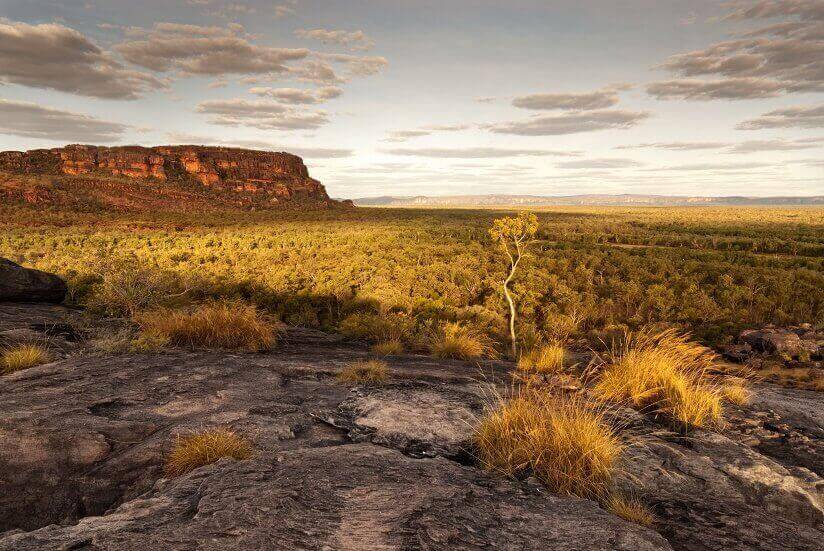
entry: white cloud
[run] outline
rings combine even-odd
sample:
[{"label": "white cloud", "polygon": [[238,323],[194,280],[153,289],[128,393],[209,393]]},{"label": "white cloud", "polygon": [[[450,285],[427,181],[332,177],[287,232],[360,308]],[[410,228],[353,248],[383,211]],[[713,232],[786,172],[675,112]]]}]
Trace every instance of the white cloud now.
[{"label": "white cloud", "polygon": [[128,129],[127,125],[102,120],[87,115],[44,107],[33,103],[13,101],[0,99],[0,133],[39,139],[100,143],[119,141],[123,133]]},{"label": "white cloud", "polygon": [[512,121],[486,125],[483,127],[494,133],[530,136],[560,135],[614,129],[629,129],[650,116],[649,112],[636,112],[621,110],[599,110],[597,111],[575,112],[558,115],[543,115],[520,121]]},{"label": "white cloud", "polygon": [[301,38],[317,40],[325,44],[335,44],[343,46],[353,51],[364,51],[374,48],[375,42],[365,34],[362,30],[350,31],[317,28],[315,29],[299,29],[295,31],[295,35]]}]

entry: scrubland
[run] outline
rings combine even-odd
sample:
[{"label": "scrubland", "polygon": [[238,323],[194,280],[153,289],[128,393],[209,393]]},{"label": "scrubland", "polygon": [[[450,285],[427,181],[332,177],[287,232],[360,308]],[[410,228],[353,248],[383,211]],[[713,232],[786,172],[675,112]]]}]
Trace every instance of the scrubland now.
[{"label": "scrubland", "polygon": [[[206,215],[82,213],[0,207],[0,256],[61,275],[70,282],[70,301],[108,315],[130,317],[155,309],[187,307],[212,300],[240,300],[287,324],[341,331],[376,344],[393,342],[392,349],[427,350],[440,338],[443,356],[507,353],[506,313],[500,286],[507,266],[487,234],[492,220],[508,213],[490,210],[361,209],[346,211],[224,213]],[[657,324],[688,328],[700,340],[717,344],[747,326],[823,321],[824,317],[824,208],[584,208],[566,207],[539,210],[539,232],[511,287],[518,306],[519,336],[524,345],[580,338],[607,340],[622,330]],[[455,343],[457,335],[474,337],[475,342]]]}]

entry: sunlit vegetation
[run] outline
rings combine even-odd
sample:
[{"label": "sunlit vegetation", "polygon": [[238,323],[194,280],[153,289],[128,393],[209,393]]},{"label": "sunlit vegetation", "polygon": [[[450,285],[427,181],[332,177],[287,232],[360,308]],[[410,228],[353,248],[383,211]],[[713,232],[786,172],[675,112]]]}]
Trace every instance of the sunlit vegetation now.
[{"label": "sunlit vegetation", "polygon": [[711,350],[689,339],[689,336],[670,329],[662,331],[644,329],[636,332],[627,332],[621,340],[614,345],[600,373],[594,390],[603,399],[624,403],[642,410],[656,411],[668,417],[679,428],[684,430],[715,425],[721,421],[725,398],[738,404],[747,399],[741,378],[729,383],[714,371],[719,359]]},{"label": "sunlit vegetation", "polygon": [[[70,284],[70,301],[109,315],[126,317],[163,307],[180,308],[215,299],[241,299],[287,324],[341,331],[372,344],[399,340],[408,351],[427,351],[439,327],[458,322],[490,337],[499,353],[509,353],[508,309],[501,285],[509,272],[488,232],[493,220],[512,213],[488,210],[448,210],[358,209],[351,211],[225,213],[221,215],[77,213],[0,206],[0,256],[64,276]],[[696,339],[709,344],[725,340],[743,328],[771,323],[783,325],[824,319],[824,208],[582,208],[566,207],[539,211],[536,238],[508,287],[516,304],[519,338],[535,342],[587,338],[594,344],[612,333],[660,322],[691,330]]]},{"label": "sunlit vegetation", "polygon": [[564,347],[560,344],[556,343],[542,344],[522,353],[518,360],[517,365],[519,370],[530,373],[556,373],[563,370],[564,365],[565,351]]},{"label": "sunlit vegetation", "polygon": [[338,380],[345,383],[366,384],[376,385],[386,382],[389,377],[389,371],[388,364],[384,361],[372,359],[373,360],[357,361],[351,363],[342,369],[338,376]]},{"label": "sunlit vegetation", "polygon": [[650,526],[654,524],[655,518],[651,511],[638,499],[634,497],[625,497],[619,494],[612,494],[602,503],[607,510],[620,517],[631,522],[644,526]]},{"label": "sunlit vegetation", "polygon": [[258,351],[269,349],[276,343],[278,327],[259,313],[255,307],[234,301],[223,301],[204,304],[190,310],[179,310],[163,309],[148,311],[136,314],[134,319],[144,335],[150,339],[178,346],[235,349]]},{"label": "sunlit vegetation", "polygon": [[525,390],[508,399],[500,399],[480,422],[476,434],[476,444],[481,465],[492,471],[508,477],[518,477],[531,473],[555,494],[574,495],[591,499],[605,499],[609,494],[612,482],[623,447],[615,431],[604,421],[602,412],[578,398],[558,397],[545,393]]},{"label": "sunlit vegetation", "polygon": [[445,324],[437,330],[431,341],[431,352],[435,357],[452,359],[471,360],[494,355],[495,350],[493,341],[485,334],[472,327],[455,322]]},{"label": "sunlit vegetation", "polygon": [[184,436],[178,437],[166,461],[165,468],[166,477],[174,477],[183,475],[199,467],[213,463],[222,458],[229,458],[237,460],[249,459],[253,453],[252,444],[245,438],[230,430],[223,428],[215,428]]},{"label": "sunlit vegetation", "polygon": [[377,356],[386,356],[402,354],[404,351],[403,343],[398,340],[389,340],[374,344],[370,347],[370,351]]},{"label": "sunlit vegetation", "polygon": [[0,374],[7,374],[37,366],[49,362],[51,356],[47,350],[41,346],[30,344],[24,344],[11,347],[4,350],[0,350]]}]

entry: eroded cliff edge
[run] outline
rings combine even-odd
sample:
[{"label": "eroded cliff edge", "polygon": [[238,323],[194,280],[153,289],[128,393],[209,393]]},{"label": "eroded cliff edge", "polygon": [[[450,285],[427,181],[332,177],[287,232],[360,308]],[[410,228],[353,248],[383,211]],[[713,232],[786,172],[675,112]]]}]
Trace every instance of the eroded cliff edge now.
[{"label": "eroded cliff edge", "polygon": [[224,206],[228,207],[335,206],[344,204],[331,200],[320,182],[310,177],[306,166],[300,157],[288,153],[202,146],[108,147],[85,145],[70,145],[62,148],[0,152],[0,196],[9,201],[67,206],[88,203],[119,208],[161,208],[165,205],[179,207]]}]

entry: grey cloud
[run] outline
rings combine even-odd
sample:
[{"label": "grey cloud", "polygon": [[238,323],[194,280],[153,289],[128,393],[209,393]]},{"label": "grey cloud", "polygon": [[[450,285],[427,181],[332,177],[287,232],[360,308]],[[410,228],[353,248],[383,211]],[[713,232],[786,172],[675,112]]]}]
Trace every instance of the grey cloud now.
[{"label": "grey cloud", "polygon": [[405,142],[413,138],[432,135],[436,132],[452,132],[470,129],[470,125],[460,124],[453,125],[430,125],[422,127],[418,129],[395,131],[390,133],[383,141],[396,143]]},{"label": "grey cloud", "polygon": [[51,89],[74,94],[99,98],[133,100],[148,91],[164,88],[167,84],[154,76],[125,68],[81,33],[59,24],[30,25],[0,18],[0,83],[4,82],[39,88]]},{"label": "grey cloud", "polygon": [[629,129],[650,116],[649,112],[636,112],[620,110],[597,110],[599,111],[578,112],[559,115],[553,115],[537,116],[527,120],[506,122],[483,126],[494,133],[530,136],[559,135],[613,129]]},{"label": "grey cloud", "polygon": [[512,105],[519,108],[535,110],[590,110],[607,108],[616,105],[619,100],[615,88],[606,88],[592,92],[582,93],[542,93],[516,97],[512,100]]},{"label": "grey cloud", "polygon": [[388,61],[385,57],[379,56],[359,56],[347,54],[324,54],[318,53],[317,56],[322,59],[344,64],[348,77],[362,77],[374,75],[380,72],[388,65]]},{"label": "grey cloud", "polygon": [[102,120],[86,115],[44,107],[31,103],[6,100],[0,99],[0,133],[33,138],[78,142],[104,143],[119,141],[123,133],[129,128],[125,125]]},{"label": "grey cloud", "polygon": [[620,158],[604,158],[600,159],[585,159],[574,161],[567,161],[556,163],[556,166],[560,168],[585,169],[627,168],[630,167],[642,166],[643,163],[630,159]]},{"label": "grey cloud", "polygon": [[729,144],[721,142],[656,142],[654,143],[644,143],[632,145],[617,146],[613,149],[625,150],[630,149],[659,149],[681,151],[720,149],[728,146]]},{"label": "grey cloud", "polygon": [[674,81],[654,84],[647,90],[656,97],[682,97],[705,100],[722,99],[743,99],[769,97],[784,93],[824,91],[824,9],[820,0],[767,0],[754,3],[737,3],[738,8],[723,19],[749,21],[770,18],[783,18],[783,21],[739,34],[739,38],[716,43],[707,48],[670,57],[661,67],[683,77],[722,76],[731,81],[726,84],[721,81],[711,82],[716,91],[709,88],[704,92],[693,84],[680,92]]},{"label": "grey cloud", "polygon": [[284,103],[295,105],[303,104],[308,105],[319,104],[342,95],[343,91],[341,88],[334,86],[328,86],[310,90],[291,88],[279,88],[259,87],[251,88],[248,92],[259,96],[272,98]]},{"label": "grey cloud", "polygon": [[824,104],[816,106],[804,106],[781,109],[769,112],[755,119],[740,123],[736,128],[742,130],[748,130],[774,128],[824,128]]},{"label": "grey cloud", "polygon": [[582,153],[575,151],[559,151],[528,149],[508,149],[489,147],[476,147],[472,148],[431,148],[413,149],[397,148],[384,151],[393,155],[438,158],[489,158],[522,157],[564,156],[569,157],[578,156]]},{"label": "grey cloud", "polygon": [[319,28],[314,29],[299,29],[295,31],[295,35],[301,38],[318,40],[326,44],[331,43],[341,45],[348,48],[353,51],[364,51],[373,48],[375,44],[362,30],[352,31],[335,30]]},{"label": "grey cloud", "polygon": [[216,100],[203,102],[197,106],[196,111],[203,114],[211,115],[209,121],[213,124],[225,126],[247,126],[267,130],[296,130],[317,129],[329,122],[327,114],[322,111],[312,112],[298,111],[290,107],[279,103],[259,101],[248,101],[240,99]]},{"label": "grey cloud", "polygon": [[737,144],[731,148],[729,152],[742,154],[758,152],[773,151],[789,151],[810,149],[818,147],[815,143],[806,143],[801,141],[789,142],[777,139],[771,140],[757,140],[747,141]]},{"label": "grey cloud", "polygon": [[197,26],[190,26],[196,28],[187,33],[180,28],[168,29],[156,27],[142,39],[132,40],[118,44],[113,48],[129,62],[159,72],[175,70],[185,74],[214,75],[235,74],[262,74],[267,73],[280,74],[289,72],[288,62],[304,60],[311,54],[307,49],[276,48],[254,45],[245,38],[233,34],[234,30],[229,27],[229,34],[219,35],[197,33]]},{"label": "grey cloud", "polygon": [[757,162],[749,163],[700,163],[679,165],[663,167],[642,169],[646,171],[717,171],[740,170],[746,170],[769,167],[775,166],[771,163]]},{"label": "grey cloud", "polygon": [[726,99],[744,99],[765,98],[778,96],[783,89],[783,85],[775,81],[753,78],[734,78],[721,80],[707,81],[692,79],[662,81],[651,83],[647,88],[647,93],[659,99],[676,99],[699,100]]}]

